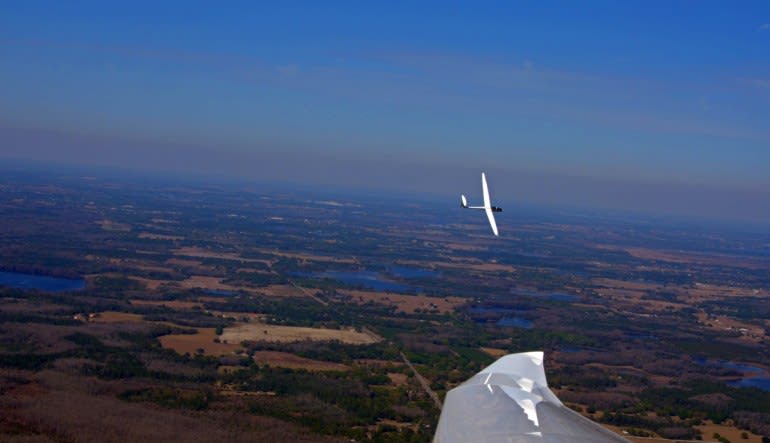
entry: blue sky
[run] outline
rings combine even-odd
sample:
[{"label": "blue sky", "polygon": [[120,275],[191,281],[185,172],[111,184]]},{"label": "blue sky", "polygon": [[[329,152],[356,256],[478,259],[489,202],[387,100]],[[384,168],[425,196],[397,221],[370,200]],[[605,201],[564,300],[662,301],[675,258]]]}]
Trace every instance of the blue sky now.
[{"label": "blue sky", "polygon": [[0,5],[0,159],[36,159],[78,164],[251,177],[301,183],[362,186],[402,192],[412,190],[452,194],[477,184],[479,170],[486,170],[502,198],[554,204],[575,203],[599,207],[770,220],[770,4],[766,2],[419,2],[225,2],[63,2],[9,1]]}]

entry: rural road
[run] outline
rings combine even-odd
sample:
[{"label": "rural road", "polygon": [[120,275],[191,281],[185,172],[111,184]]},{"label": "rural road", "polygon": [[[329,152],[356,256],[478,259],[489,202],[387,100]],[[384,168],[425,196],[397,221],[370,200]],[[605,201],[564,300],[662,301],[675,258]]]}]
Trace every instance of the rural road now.
[{"label": "rural road", "polygon": [[420,384],[428,395],[434,402],[439,410],[443,409],[442,408],[442,403],[437,394],[432,390],[424,377],[422,377],[413,365],[408,359],[403,352],[400,352],[401,357],[407,365],[412,371]]}]

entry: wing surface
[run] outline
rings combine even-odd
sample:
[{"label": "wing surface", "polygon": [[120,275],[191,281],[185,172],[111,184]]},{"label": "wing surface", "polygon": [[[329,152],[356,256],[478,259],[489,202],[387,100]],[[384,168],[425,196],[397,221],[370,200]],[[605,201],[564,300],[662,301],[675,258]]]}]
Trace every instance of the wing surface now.
[{"label": "wing surface", "polygon": [[495,236],[498,236],[498,231],[495,219],[493,213],[491,209],[491,201],[487,183],[485,173],[482,172],[482,184],[483,194],[484,208],[491,227],[493,232]]},{"label": "wing surface", "polygon": [[490,225],[495,236],[498,236],[498,230],[492,209],[488,206],[485,205],[485,211],[489,221]]},{"label": "wing surface", "polygon": [[487,443],[566,443],[570,442],[585,443],[631,443],[622,437],[604,428],[564,406],[548,387],[543,367],[543,352],[529,352],[504,356],[459,386],[448,392],[432,443],[459,443],[464,442]]}]

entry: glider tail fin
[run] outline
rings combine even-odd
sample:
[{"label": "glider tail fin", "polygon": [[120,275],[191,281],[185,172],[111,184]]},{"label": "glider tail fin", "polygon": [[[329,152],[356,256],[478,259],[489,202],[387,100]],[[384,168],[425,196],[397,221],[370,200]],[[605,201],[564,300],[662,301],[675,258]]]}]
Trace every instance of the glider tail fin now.
[{"label": "glider tail fin", "polygon": [[467,200],[465,196],[463,195],[461,195],[461,207],[463,208],[467,208],[468,206]]}]

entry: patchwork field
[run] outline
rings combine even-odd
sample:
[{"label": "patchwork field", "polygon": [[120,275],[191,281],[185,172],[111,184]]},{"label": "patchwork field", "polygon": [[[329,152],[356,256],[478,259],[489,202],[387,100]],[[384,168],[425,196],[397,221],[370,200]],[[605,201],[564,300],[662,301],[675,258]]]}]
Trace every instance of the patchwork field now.
[{"label": "patchwork field", "polygon": [[254,353],[253,358],[258,365],[269,365],[275,367],[281,367],[295,369],[305,369],[311,371],[345,371],[351,369],[343,364],[316,360],[300,357],[290,353],[274,351],[258,351]]},{"label": "patchwork field", "polygon": [[329,256],[309,254],[299,253],[282,252],[275,250],[263,250],[265,249],[259,251],[259,252],[279,257],[295,258],[301,261],[307,261],[326,262],[344,264],[358,264],[357,260],[354,258],[348,258]]},{"label": "patchwork field", "polygon": [[[342,330],[318,328],[283,326],[252,322],[239,324],[226,328],[220,336],[216,335],[214,328],[197,328],[197,334],[172,334],[159,337],[162,346],[173,350],[180,354],[188,353],[192,354],[201,352],[207,355],[217,356],[230,354],[242,349],[241,342],[248,341],[287,342],[304,341],[338,341],[350,344],[369,344],[378,342],[382,339],[369,331],[359,332],[352,330]],[[269,358],[287,364],[301,364],[301,360],[290,360],[289,354],[279,353],[263,354],[263,358]],[[342,370],[338,367],[326,367],[318,370]]]},{"label": "patchwork field", "polygon": [[172,241],[182,240],[185,238],[182,236],[172,235],[152,233],[146,232],[142,232],[138,234],[138,238],[145,239],[165,240]]},{"label": "patchwork field", "polygon": [[396,386],[404,386],[408,384],[408,377],[406,374],[400,373],[388,373],[387,375],[392,383]]},{"label": "patchwork field", "polygon": [[241,291],[254,293],[255,289],[242,286],[236,286],[223,283],[219,277],[197,275],[193,275],[188,278],[180,281],[155,279],[139,277],[129,277],[132,279],[140,282],[149,290],[155,291],[164,286],[183,289],[199,289],[238,292]]},{"label": "patchwork field", "polygon": [[370,344],[382,340],[373,334],[349,329],[331,329],[272,325],[259,323],[246,323],[226,328],[220,338],[223,342],[232,343],[239,343],[246,341],[290,342],[299,341],[331,341],[335,340],[350,344]]},{"label": "patchwork field", "polygon": [[485,263],[478,260],[464,260],[433,261],[426,263],[417,261],[405,260],[398,261],[399,263],[408,266],[412,266],[431,269],[438,269],[442,268],[471,270],[481,272],[507,272],[512,273],[516,272],[516,268],[510,265],[495,263]]},{"label": "patchwork field", "polygon": [[198,328],[198,334],[172,334],[159,337],[159,341],[164,348],[170,348],[180,354],[194,354],[201,351],[207,355],[217,356],[231,354],[241,349],[240,341],[226,342],[222,341],[218,343],[213,340],[217,338],[214,328]]},{"label": "patchwork field", "polygon": [[306,294],[296,287],[292,285],[271,285],[264,288],[260,288],[260,292],[264,294],[269,296],[288,297],[305,297]]},{"label": "patchwork field", "polygon": [[97,314],[90,319],[90,321],[97,323],[131,322],[144,322],[142,315],[127,313],[119,312],[107,311]]},{"label": "patchwork field", "polygon": [[426,295],[409,295],[371,291],[351,290],[338,290],[337,292],[350,298],[350,301],[359,304],[365,304],[371,302],[387,305],[395,306],[399,312],[410,313],[414,313],[418,310],[427,311],[437,311],[443,313],[448,313],[453,311],[457,307],[467,302],[467,299],[452,296],[443,298],[424,296]]}]

